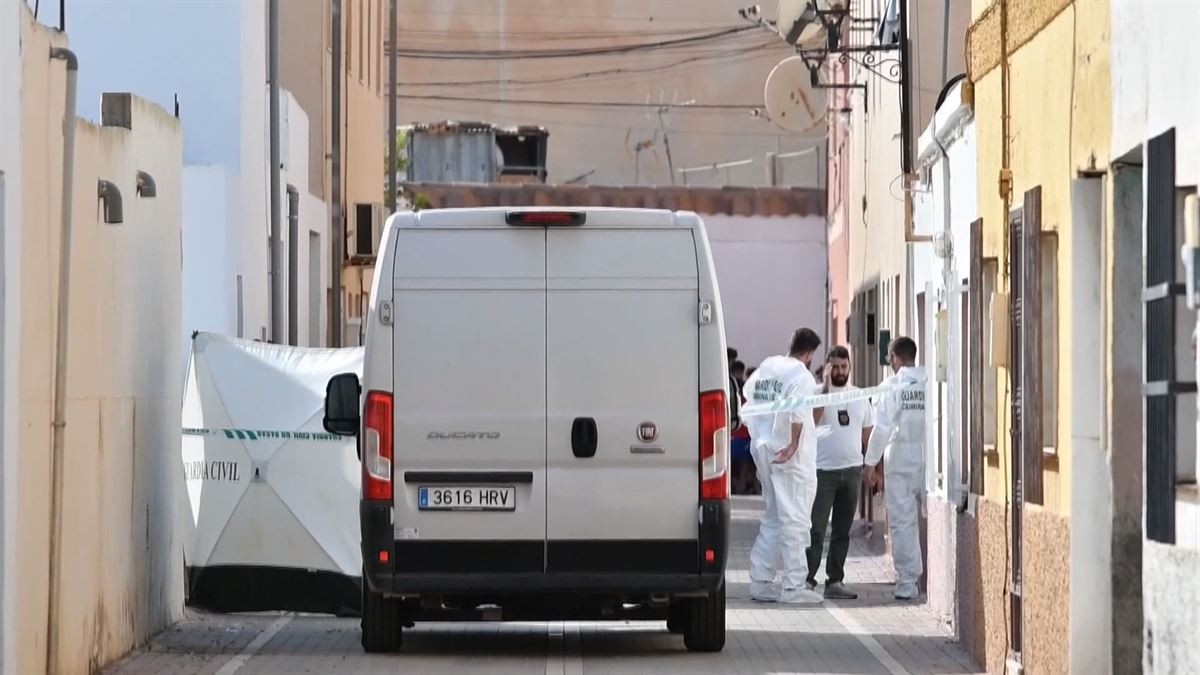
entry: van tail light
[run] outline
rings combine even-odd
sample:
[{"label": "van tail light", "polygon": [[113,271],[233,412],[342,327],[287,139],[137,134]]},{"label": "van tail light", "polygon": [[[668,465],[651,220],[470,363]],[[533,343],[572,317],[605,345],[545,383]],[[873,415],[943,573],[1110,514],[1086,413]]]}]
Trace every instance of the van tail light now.
[{"label": "van tail light", "polygon": [[393,497],[393,398],[391,393],[371,390],[367,395],[364,418],[363,449],[362,457],[363,475],[363,498],[369,500],[391,501]]},{"label": "van tail light", "polygon": [[706,500],[727,500],[730,494],[728,406],[726,392],[718,390],[704,393],[700,396],[700,459],[701,479],[700,498]]}]

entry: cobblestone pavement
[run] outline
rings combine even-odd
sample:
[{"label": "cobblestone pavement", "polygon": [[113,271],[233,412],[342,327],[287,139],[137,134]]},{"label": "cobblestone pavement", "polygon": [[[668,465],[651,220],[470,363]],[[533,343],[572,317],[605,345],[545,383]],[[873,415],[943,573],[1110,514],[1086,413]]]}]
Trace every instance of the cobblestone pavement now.
[{"label": "cobblestone pavement", "polygon": [[748,552],[755,535],[760,499],[735,497],[732,559],[729,573],[728,642],[721,654],[688,654],[680,637],[668,634],[661,623],[643,622],[613,623],[570,622],[526,623],[420,624],[405,634],[403,653],[391,655],[365,655],[359,645],[358,620],[302,615],[214,615],[189,612],[187,619],[107,670],[110,675],[176,674],[181,675],[226,675],[326,673],[552,673],[556,675],[661,673],[764,674],[804,673],[857,674],[971,674],[980,672],[948,632],[921,604],[899,604],[892,599],[890,559],[869,553],[862,539],[854,539],[847,567],[847,583],[861,594],[857,601],[828,601],[821,606],[789,607],[751,603],[748,599]]}]

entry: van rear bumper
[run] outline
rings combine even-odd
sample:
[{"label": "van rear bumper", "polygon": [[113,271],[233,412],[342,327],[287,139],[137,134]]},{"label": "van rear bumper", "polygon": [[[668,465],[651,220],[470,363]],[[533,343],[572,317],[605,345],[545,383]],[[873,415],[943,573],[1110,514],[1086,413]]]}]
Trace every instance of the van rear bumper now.
[{"label": "van rear bumper", "polygon": [[410,595],[448,593],[497,593],[509,595],[557,593],[590,594],[638,593],[697,594],[720,588],[728,559],[730,508],[729,501],[701,501],[696,540],[631,540],[541,541],[501,540],[467,541],[395,540],[389,504],[364,501],[360,503],[364,582],[370,590],[388,595]]}]

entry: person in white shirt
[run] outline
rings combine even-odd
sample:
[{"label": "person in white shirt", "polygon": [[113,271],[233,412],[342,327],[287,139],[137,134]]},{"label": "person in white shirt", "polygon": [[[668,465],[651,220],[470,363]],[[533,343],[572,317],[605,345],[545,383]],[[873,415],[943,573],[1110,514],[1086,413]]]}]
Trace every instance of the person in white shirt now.
[{"label": "person in white shirt", "polygon": [[[829,432],[819,438],[816,462],[817,486],[812,513],[811,542],[807,550],[807,588],[815,591],[823,550],[824,533],[832,515],[824,597],[830,599],[855,599],[858,595],[844,586],[844,567],[849,548],[850,532],[857,509],[863,474],[863,459],[873,422],[873,413],[869,400],[863,399],[824,408],[823,422],[829,426]],[[824,369],[823,393],[857,390],[849,382],[851,367],[850,354],[846,347],[838,346],[830,350]]]},{"label": "person in white shirt", "polygon": [[[756,601],[794,604],[821,602],[821,596],[805,587],[807,560],[805,553],[811,527],[810,516],[816,488],[816,439],[814,411],[807,409],[746,417],[751,439],[751,452],[761,486],[765,507],[750,558],[751,597]],[[762,362],[744,387],[748,405],[769,403],[783,398],[808,396],[816,393],[817,385],[808,367],[821,341],[814,331],[803,327],[793,335],[788,355],[771,357]],[[777,559],[782,559],[780,580],[783,591],[777,591],[774,586]]]},{"label": "person in white shirt", "polygon": [[894,374],[886,380],[894,388],[880,396],[875,408],[875,425],[868,444],[864,475],[870,485],[876,482],[875,466],[884,458],[885,486],[884,490],[893,558],[897,579],[894,597],[901,601],[916,600],[919,594],[919,581],[923,571],[919,537],[919,509],[924,490],[925,399],[926,375],[924,369],[916,366],[917,346],[911,338],[899,337],[889,345],[889,358]]}]

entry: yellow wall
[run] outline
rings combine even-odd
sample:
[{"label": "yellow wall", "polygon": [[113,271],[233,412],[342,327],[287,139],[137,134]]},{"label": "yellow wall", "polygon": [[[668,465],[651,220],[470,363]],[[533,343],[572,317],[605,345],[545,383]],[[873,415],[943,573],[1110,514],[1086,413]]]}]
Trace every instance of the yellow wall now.
[{"label": "yellow wall", "polygon": [[[1048,459],[1044,474],[1044,507],[1064,516],[1069,512],[1070,421],[1070,315],[1071,185],[1078,172],[1104,165],[1111,132],[1111,110],[1108,55],[1109,7],[1106,2],[1041,2],[1037,0],[1014,0],[1009,6],[1010,84],[1010,167],[1013,175],[1012,206],[1019,206],[1027,189],[1042,186],[1042,228],[1058,233],[1058,438],[1044,440],[1058,449],[1057,461]],[[998,7],[982,13],[967,39],[974,83],[978,137],[979,206],[984,222],[984,254],[1005,261],[1007,216],[998,188],[1002,159],[1002,113]],[[998,473],[1009,466],[1007,372],[1000,375],[1000,462],[987,471],[987,495],[1000,495],[1007,489],[1006,478]],[[1050,15],[1047,6],[1063,6],[1056,15]]]},{"label": "yellow wall", "polygon": [[[1027,189],[1042,187],[1042,227],[1057,234],[1057,361],[1058,365],[1057,434],[1043,441],[1057,448],[1057,458],[1046,461],[1043,476],[1043,506],[1027,506],[1023,523],[1025,626],[1024,661],[1027,673],[1068,672],[1070,569],[1071,364],[1072,262],[1072,181],[1083,171],[1106,166],[1111,132],[1110,60],[1109,55],[1110,3],[1093,0],[1006,0],[1008,40],[1001,40],[1001,3],[976,1],[972,8],[976,20],[967,34],[968,73],[975,86],[975,120],[978,137],[978,205],[984,224],[984,255],[998,257],[1004,270],[1007,254],[1007,213],[999,188],[1003,149],[1001,59],[1006,51],[1009,56],[1009,167],[1012,173],[1011,207],[1021,206]],[[1004,508],[1011,490],[1008,373],[1002,369],[998,377],[998,461],[988,463],[985,473],[986,509]],[[1003,605],[984,603],[983,624],[971,638],[990,667],[996,667],[1006,650]],[[982,577],[981,597],[1005,596],[1010,569]],[[981,519],[979,540],[995,547],[1010,546],[1008,530],[998,530],[995,518],[988,529]]]}]

